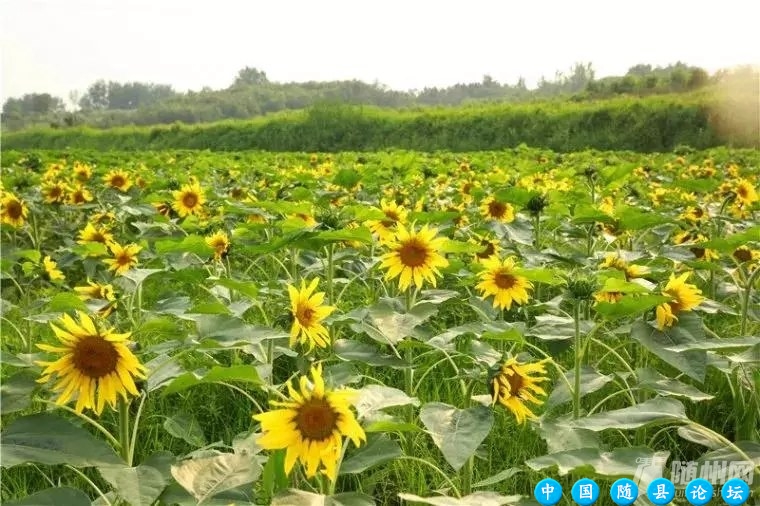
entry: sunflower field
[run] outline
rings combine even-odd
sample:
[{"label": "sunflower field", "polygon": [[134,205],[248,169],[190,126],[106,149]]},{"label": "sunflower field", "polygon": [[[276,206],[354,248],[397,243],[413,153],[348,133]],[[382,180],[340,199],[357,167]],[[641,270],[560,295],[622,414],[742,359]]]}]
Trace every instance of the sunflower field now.
[{"label": "sunflower field", "polygon": [[[757,498],[760,484],[760,151],[722,148],[646,154],[622,151],[560,153],[524,147],[468,153],[399,151],[312,153],[173,151],[102,152],[77,150],[2,153],[1,222],[2,501],[10,506],[287,505],[534,505],[533,486],[545,476],[558,480],[567,491],[578,478],[594,478],[603,490],[620,477],[637,477],[642,488],[655,477],[668,476],[674,462],[751,462],[746,478]],[[613,504],[604,493],[598,504]]]}]

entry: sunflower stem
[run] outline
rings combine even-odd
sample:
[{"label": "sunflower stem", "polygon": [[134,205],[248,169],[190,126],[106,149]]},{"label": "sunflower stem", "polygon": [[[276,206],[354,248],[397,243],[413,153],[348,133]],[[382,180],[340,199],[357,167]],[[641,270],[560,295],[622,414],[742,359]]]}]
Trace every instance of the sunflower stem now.
[{"label": "sunflower stem", "polygon": [[147,395],[146,391],[143,391],[140,398],[140,402],[135,416],[132,432],[131,440],[129,443],[128,462],[131,464],[134,460],[134,456],[135,452],[139,422]]},{"label": "sunflower stem", "polygon": [[[462,470],[462,486],[461,493],[465,496],[470,494],[472,489],[472,482],[474,471],[475,458],[473,453],[467,460],[466,464]],[[472,404],[472,396],[476,382],[471,380],[465,391],[464,404],[465,409],[470,408]]]},{"label": "sunflower stem", "polygon": [[540,242],[540,234],[541,230],[540,225],[540,213],[536,213],[534,220],[534,242],[536,250],[541,251]]},{"label": "sunflower stem", "polygon": [[758,266],[750,276],[746,283],[744,292],[742,297],[741,312],[740,335],[745,336],[746,335],[749,305],[753,286],[760,273],[760,266]]},{"label": "sunflower stem", "polygon": [[327,247],[327,266],[326,279],[327,287],[328,305],[333,305],[334,301],[334,285],[333,281],[334,275],[334,244],[330,243]]},{"label": "sunflower stem", "polygon": [[124,397],[119,397],[118,403],[119,423],[119,432],[120,452],[122,457],[130,468],[132,465],[130,454],[130,441],[129,418],[129,403],[122,398]]},{"label": "sunflower stem", "polygon": [[582,352],[581,345],[580,322],[580,301],[575,299],[573,308],[574,328],[574,351],[575,355],[574,366],[573,410],[573,418],[578,419],[580,415],[580,396],[581,374]]}]

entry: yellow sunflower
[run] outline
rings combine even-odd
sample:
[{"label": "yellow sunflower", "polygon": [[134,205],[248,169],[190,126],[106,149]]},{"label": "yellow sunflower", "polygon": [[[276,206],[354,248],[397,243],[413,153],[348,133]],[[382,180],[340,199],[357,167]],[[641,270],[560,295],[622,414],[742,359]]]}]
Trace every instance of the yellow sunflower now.
[{"label": "yellow sunflower", "polygon": [[482,292],[481,298],[485,299],[490,296],[494,296],[493,306],[502,309],[510,309],[513,302],[520,304],[528,303],[529,297],[528,290],[532,289],[533,285],[528,279],[515,273],[516,266],[514,257],[508,257],[502,261],[495,255],[482,262],[485,269],[477,275],[482,280],[475,287]]},{"label": "yellow sunflower", "polygon": [[72,205],[80,205],[89,202],[93,201],[93,194],[84,186],[78,183],[74,188],[70,188],[68,197],[67,202]]},{"label": "yellow sunflower", "polygon": [[745,179],[740,179],[737,184],[735,190],[736,195],[739,202],[743,205],[750,206],[759,199],[757,192],[753,184],[749,181]]},{"label": "yellow sunflower", "polygon": [[50,281],[59,281],[65,280],[65,275],[57,267],[57,263],[52,260],[50,256],[45,256],[43,260],[43,266],[46,273]]},{"label": "yellow sunflower", "polygon": [[126,246],[122,246],[115,242],[111,242],[108,246],[113,256],[111,259],[104,259],[103,262],[107,265],[109,270],[113,270],[115,274],[122,275],[138,264],[138,260],[137,256],[142,247],[135,244],[130,244]]},{"label": "yellow sunflower", "polygon": [[109,302],[97,311],[101,317],[106,317],[111,314],[116,307],[116,299],[114,293],[114,287],[110,284],[104,284],[93,282],[88,279],[88,285],[74,287],[75,292],[78,294],[80,299],[84,301],[92,299],[96,299]]},{"label": "yellow sunflower", "polygon": [[214,259],[219,260],[226,255],[230,246],[230,241],[225,231],[219,231],[207,237],[206,236],[205,241],[208,246],[214,249]]},{"label": "yellow sunflower", "polygon": [[381,220],[368,220],[366,224],[370,231],[377,235],[380,241],[384,242],[392,239],[395,232],[397,223],[405,224],[407,219],[408,212],[403,206],[396,204],[394,200],[387,201],[381,198],[381,209],[387,219]]},{"label": "yellow sunflower", "polygon": [[173,192],[174,199],[173,207],[180,217],[185,217],[191,214],[198,215],[202,212],[202,207],[206,200],[203,190],[198,182],[183,185],[180,190]]},{"label": "yellow sunflower", "polygon": [[668,282],[661,293],[673,300],[659,305],[656,309],[656,321],[660,330],[672,326],[674,322],[678,320],[677,314],[680,312],[690,311],[698,306],[705,299],[701,295],[701,290],[695,286],[686,282],[691,272],[686,272],[676,278],[674,274],[671,274]]},{"label": "yellow sunflower", "polygon": [[514,209],[511,204],[498,201],[495,197],[489,197],[480,205],[480,214],[486,218],[499,221],[503,223],[511,223],[515,218]]},{"label": "yellow sunflower", "polygon": [[625,274],[626,280],[641,278],[651,272],[648,267],[632,264],[630,264],[616,253],[607,253],[604,258],[603,262],[600,264],[600,268],[620,270]]},{"label": "yellow sunflower", "polygon": [[321,322],[337,308],[333,306],[327,306],[323,305],[325,293],[321,292],[313,293],[320,279],[315,278],[306,287],[306,281],[302,280],[300,290],[291,285],[288,286],[293,320],[290,333],[290,346],[294,347],[297,341],[307,346],[310,352],[315,345],[325,349],[329,343],[329,334],[327,329]]},{"label": "yellow sunflower", "polygon": [[92,175],[92,170],[90,166],[86,164],[80,162],[76,162],[73,169],[74,173],[75,179],[81,182],[85,182],[89,180]]},{"label": "yellow sunflower", "polygon": [[306,376],[301,376],[298,390],[294,389],[291,382],[288,383],[289,400],[285,401],[271,401],[274,407],[281,408],[252,416],[261,424],[262,433],[257,440],[258,445],[267,450],[287,449],[284,464],[286,474],[290,474],[297,460],[304,464],[307,477],[314,477],[320,469],[331,481],[335,481],[337,476],[337,465],[341,458],[344,436],[350,438],[357,448],[366,440],[366,435],[350,408],[356,394],[354,390],[347,389],[333,390],[325,388],[321,365],[311,367],[312,384],[310,385]]},{"label": "yellow sunflower", "polygon": [[37,381],[41,383],[48,383],[54,374],[58,381],[53,387],[54,392],[61,392],[56,401],[59,406],[69,402],[76,392],[77,398],[75,410],[80,413],[85,409],[92,409],[99,415],[107,403],[114,409],[119,394],[127,401],[128,394],[139,395],[133,378],[145,378],[146,369],[130,351],[128,338],[130,333],[116,334],[113,329],[98,328],[95,323],[87,314],[77,311],[79,322],[67,314],[58,321],[62,328],[51,323],[51,326],[62,346],[53,346],[45,344],[36,344],[43,351],[64,355],[53,362],[41,361],[34,362],[44,368],[42,375]]},{"label": "yellow sunflower", "polygon": [[123,192],[127,192],[132,185],[129,175],[126,171],[119,169],[114,169],[107,173],[103,178],[103,180],[109,187],[117,189]]},{"label": "yellow sunflower", "polygon": [[152,205],[158,214],[166,217],[170,217],[172,212],[172,207],[171,203],[163,202],[153,202]]},{"label": "yellow sunflower", "polygon": [[[525,423],[527,419],[536,419],[535,415],[528,406],[528,402],[538,406],[544,402],[535,396],[545,396],[546,392],[539,384],[547,380],[545,364],[548,360],[543,360],[538,362],[521,364],[515,358],[511,358],[499,366],[497,372],[490,377],[489,390],[491,392],[493,404],[500,403],[511,411],[519,424]],[[542,376],[533,376],[538,373]]]},{"label": "yellow sunflower", "polygon": [[78,244],[83,244],[95,242],[104,244],[106,245],[114,240],[113,235],[106,227],[97,227],[91,223],[87,223],[84,229],[79,232],[79,237],[77,241]]},{"label": "yellow sunflower", "polygon": [[679,214],[679,219],[687,221],[693,224],[696,224],[705,219],[709,217],[705,211],[701,207],[689,206],[680,216]]},{"label": "yellow sunflower", "polygon": [[480,236],[468,239],[469,243],[478,245],[483,249],[475,254],[476,261],[483,261],[498,255],[501,249],[500,242],[496,239],[492,239]]},{"label": "yellow sunflower", "polygon": [[11,193],[6,193],[0,201],[1,210],[0,211],[0,218],[1,222],[12,226],[16,228],[19,228],[23,226],[28,215],[28,208],[24,202]]},{"label": "yellow sunflower", "polygon": [[746,246],[741,246],[732,251],[732,257],[740,264],[744,263],[749,262],[760,260],[760,250],[753,250]]},{"label": "yellow sunflower", "polygon": [[62,203],[66,200],[66,196],[69,190],[66,184],[62,182],[50,181],[42,184],[41,190],[45,202],[50,204],[55,203]]},{"label": "yellow sunflower", "polygon": [[594,294],[594,298],[596,302],[618,303],[622,299],[623,295],[621,292],[613,291],[599,291]]},{"label": "yellow sunflower", "polygon": [[438,267],[445,267],[450,264],[439,252],[443,245],[445,239],[436,237],[437,229],[424,226],[416,232],[413,225],[408,229],[399,222],[396,234],[387,244],[390,252],[382,255],[380,267],[386,269],[385,279],[389,280],[399,277],[399,289],[404,292],[412,283],[420,290],[426,280],[436,287],[436,276],[441,276]]}]

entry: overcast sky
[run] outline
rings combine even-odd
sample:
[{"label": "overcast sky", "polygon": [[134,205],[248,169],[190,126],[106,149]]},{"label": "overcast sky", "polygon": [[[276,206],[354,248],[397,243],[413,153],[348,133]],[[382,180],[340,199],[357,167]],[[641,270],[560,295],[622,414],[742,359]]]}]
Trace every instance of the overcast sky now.
[{"label": "overcast sky", "polygon": [[576,62],[592,62],[598,76],[622,74],[637,62],[665,65],[679,60],[712,71],[737,64],[760,63],[760,39],[757,28],[760,6],[757,0],[686,1],[676,0],[580,0],[469,0],[465,1],[365,0],[343,1],[259,0],[0,0],[2,99],[28,92],[47,92],[66,98],[71,90],[85,90],[94,80],[138,81],[171,84],[178,90],[227,87],[241,67],[259,67],[274,81],[358,79],[379,82],[400,90],[478,81],[487,73],[499,82],[514,83],[523,75],[531,87],[543,75],[551,79],[556,70],[567,70]]}]

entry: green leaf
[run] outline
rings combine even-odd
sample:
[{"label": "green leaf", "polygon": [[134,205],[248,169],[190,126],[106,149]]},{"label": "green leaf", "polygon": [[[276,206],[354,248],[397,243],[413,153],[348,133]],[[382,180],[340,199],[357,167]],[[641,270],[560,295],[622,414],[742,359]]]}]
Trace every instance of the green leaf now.
[{"label": "green leaf", "polygon": [[[584,366],[581,370],[581,384],[580,393],[581,397],[600,389],[613,380],[612,375],[604,375],[589,366]],[[547,408],[551,408],[569,401],[572,399],[572,393],[567,383],[572,385],[575,378],[575,369],[567,371],[565,375],[566,380],[557,380],[551,393],[546,402]]]},{"label": "green leaf", "polygon": [[706,447],[712,450],[718,449],[724,447],[725,443],[724,439],[721,436],[699,424],[694,423],[679,427],[677,431],[682,438],[695,443]]},{"label": "green leaf", "polygon": [[337,230],[321,231],[316,235],[316,239],[323,242],[333,242],[356,241],[368,244],[372,243],[372,234],[368,228],[361,226],[356,228],[349,228]]},{"label": "green leaf", "polygon": [[[560,340],[566,340],[574,337],[575,327],[575,321],[570,317],[565,317],[546,314],[535,316],[536,324],[526,331],[526,335],[533,336],[543,340],[551,341]],[[593,322],[586,320],[581,320],[579,324],[581,334],[587,334],[593,326]]]},{"label": "green leaf", "polygon": [[381,434],[376,437],[372,437],[368,438],[367,444],[349,456],[341,463],[340,467],[339,474],[357,474],[373,467],[400,457],[403,453],[398,443],[385,434]]},{"label": "green leaf", "polygon": [[648,289],[638,283],[626,281],[627,280],[615,277],[607,277],[601,290],[607,292],[634,293],[649,293]]},{"label": "green leaf", "polygon": [[194,372],[188,372],[177,377],[170,382],[163,391],[164,395],[176,393],[201,384],[220,382],[243,382],[253,384],[261,384],[262,381],[258,371],[253,365],[246,365],[242,364],[228,367],[216,366],[207,371],[198,373]]},{"label": "green leaf", "polygon": [[99,470],[104,479],[112,485],[116,493],[131,506],[151,506],[161,494],[166,486],[166,481],[160,472],[151,466],[140,465],[136,467],[101,467]]},{"label": "green leaf", "polygon": [[329,496],[313,493],[295,489],[291,489],[274,496],[269,506],[374,506],[375,502],[371,497],[355,492],[342,493]]},{"label": "green leaf", "polygon": [[636,374],[639,379],[638,386],[664,396],[684,397],[694,401],[702,401],[714,398],[714,396],[703,392],[695,387],[674,379],[670,378],[651,368],[642,368],[636,370]]},{"label": "green leaf", "polygon": [[698,246],[708,249],[714,249],[720,252],[726,253],[730,253],[738,247],[744,245],[749,242],[758,241],[760,237],[760,226],[754,226],[742,232],[732,234],[723,238],[718,238],[698,244]]},{"label": "green leaf", "polygon": [[172,253],[191,253],[203,258],[211,256],[215,250],[205,242],[205,238],[197,235],[187,235],[180,240],[172,239],[158,240],[155,244],[156,253],[163,256]]},{"label": "green leaf", "polygon": [[696,350],[686,351],[680,353],[671,351],[668,348],[695,343],[704,339],[704,331],[701,327],[701,320],[691,313],[680,313],[679,318],[679,324],[663,332],[642,321],[637,321],[632,325],[631,337],[637,341],[665,362],[698,381],[703,382],[705,377],[707,360],[705,351]]},{"label": "green leaf", "polygon": [[7,379],[4,379],[0,385],[0,413],[7,414],[21,411],[31,406],[32,394],[39,385],[36,381],[38,375],[26,370],[21,370]]},{"label": "green leaf", "polygon": [[481,443],[489,433],[493,424],[493,411],[487,407],[480,405],[462,410],[444,403],[435,402],[425,404],[420,411],[420,419],[432,438],[434,443],[442,452],[446,460],[455,471],[459,470],[476,451]]},{"label": "green leaf", "polygon": [[182,439],[192,446],[198,448],[206,446],[207,442],[202,428],[199,423],[191,413],[181,412],[165,419],[163,427],[171,436]]},{"label": "green leaf", "polygon": [[284,331],[265,327],[260,327],[248,324],[239,318],[229,315],[208,315],[202,314],[191,317],[195,320],[199,341],[210,340],[224,347],[233,346],[240,344],[258,344],[267,339],[277,339],[289,336]]},{"label": "green leaf", "polygon": [[186,460],[171,466],[171,473],[175,480],[186,490],[196,498],[199,504],[221,492],[254,482],[259,476],[262,469],[257,460],[246,454],[238,454],[226,453],[209,457]]},{"label": "green leaf", "polygon": [[655,212],[647,211],[628,206],[623,207],[619,207],[615,209],[615,215],[618,219],[621,228],[625,230],[642,230],[651,228],[658,225],[671,222],[671,218],[659,214]]},{"label": "green leaf", "polygon": [[244,281],[227,278],[222,278],[215,281],[217,285],[236,291],[252,300],[256,298],[258,294],[258,283],[251,281]]},{"label": "green leaf", "polygon": [[483,245],[449,239],[446,239],[441,246],[440,251],[443,253],[462,253],[473,254],[481,252],[483,249]]},{"label": "green leaf", "polygon": [[553,286],[561,284],[565,282],[563,278],[554,270],[545,268],[535,268],[531,269],[521,268],[516,268],[515,273],[524,277],[530,281],[542,283]]},{"label": "green leaf", "polygon": [[521,468],[508,468],[492,476],[474,483],[472,486],[476,488],[485,487],[489,487],[496,484],[511,478],[516,475],[523,471]]},{"label": "green leaf", "polygon": [[586,429],[574,428],[563,425],[566,421],[571,420],[570,414],[561,418],[553,420],[546,417],[540,418],[540,425],[539,429],[541,437],[545,440],[547,447],[549,453],[556,453],[584,448],[600,448],[600,438],[598,433]]},{"label": "green leaf", "polygon": [[413,494],[403,493],[399,493],[399,497],[405,501],[420,503],[436,506],[501,506],[514,504],[518,504],[523,497],[519,495],[503,496],[495,492],[477,492],[460,498],[456,498],[447,496],[429,497],[425,498]]},{"label": "green leaf", "polygon": [[412,336],[415,328],[437,312],[437,307],[431,304],[418,304],[408,313],[396,312],[389,301],[382,301],[368,309],[364,320],[350,325],[351,329],[357,332],[363,332],[373,339],[383,344],[396,344],[406,337]]},{"label": "green leaf", "polygon": [[716,339],[708,339],[691,343],[667,347],[666,350],[678,353],[691,350],[710,350],[745,349],[753,346],[760,345],[760,336],[749,336],[745,337],[728,338]]},{"label": "green leaf", "polygon": [[662,476],[662,470],[670,452],[657,452],[645,447],[623,447],[608,452],[595,448],[583,448],[546,455],[526,461],[526,465],[535,471],[542,471],[553,467],[557,467],[559,475],[564,476],[571,472],[577,473],[589,477],[592,473],[597,476],[613,478],[620,477],[628,477],[636,475],[641,462],[649,461],[660,465],[658,476]]},{"label": "green leaf", "polygon": [[48,413],[40,413],[19,418],[11,422],[2,434],[1,450],[3,467],[11,467],[29,462],[49,465],[68,464],[77,467],[90,467],[116,465],[124,464],[109,445],[86,430],[73,424],[64,418]]},{"label": "green leaf", "polygon": [[333,351],[338,358],[349,362],[358,361],[373,366],[400,368],[408,367],[408,364],[400,358],[392,355],[384,354],[374,346],[359,341],[344,339],[338,339],[333,345]]},{"label": "green leaf", "polygon": [[421,430],[417,424],[390,420],[381,420],[379,421],[373,422],[364,427],[366,433],[411,432],[421,432]]},{"label": "green leaf", "polygon": [[640,315],[662,303],[669,301],[668,297],[657,295],[643,294],[645,295],[627,295],[623,297],[617,302],[612,303],[608,302],[597,302],[594,307],[596,312],[608,319],[617,319]]},{"label": "green leaf", "polygon": [[159,272],[164,272],[164,269],[131,269],[121,276],[133,282],[135,288],[142,284],[148,277]]},{"label": "green leaf", "polygon": [[418,399],[410,396],[398,389],[381,385],[372,384],[362,387],[357,393],[357,400],[355,403],[358,418],[365,418],[369,415],[386,408],[396,406],[405,406],[409,405],[416,406],[420,404]]},{"label": "green leaf", "polygon": [[522,333],[524,326],[522,323],[515,323],[500,321],[494,321],[490,322],[473,322],[451,328],[442,333],[431,338],[426,342],[431,346],[439,348],[446,348],[456,337],[466,334],[472,334],[479,339],[484,336],[493,337],[498,337],[501,339],[521,342],[523,339]]},{"label": "green leaf", "polygon": [[335,175],[333,179],[333,184],[340,186],[346,189],[350,189],[357,185],[362,179],[362,175],[357,171],[353,169],[349,168],[345,168],[338,171]]},{"label": "green leaf", "polygon": [[48,303],[46,309],[47,312],[69,312],[74,310],[87,311],[87,307],[84,301],[82,301],[76,293],[66,292],[61,292],[54,295]]},{"label": "green leaf", "polygon": [[22,499],[11,501],[3,503],[7,506],[91,506],[90,498],[83,492],[79,490],[67,487],[56,487],[46,489],[28,496]]},{"label": "green leaf", "polygon": [[609,411],[596,413],[574,421],[567,422],[566,425],[570,427],[591,430],[596,432],[611,429],[617,429],[622,430],[633,429],[657,423],[681,421],[689,421],[682,403],[675,399],[660,397],[643,402],[630,407]]}]

